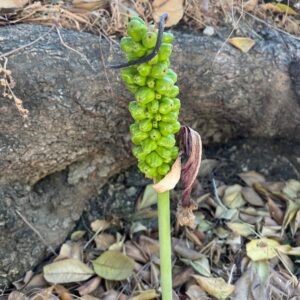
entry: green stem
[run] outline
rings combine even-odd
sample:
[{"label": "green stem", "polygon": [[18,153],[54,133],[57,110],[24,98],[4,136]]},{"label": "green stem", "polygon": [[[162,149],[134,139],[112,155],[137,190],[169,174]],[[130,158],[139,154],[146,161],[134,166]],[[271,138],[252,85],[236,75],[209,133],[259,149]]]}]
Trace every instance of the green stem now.
[{"label": "green stem", "polygon": [[158,221],[159,225],[160,257],[160,278],[162,294],[162,300],[172,300],[172,272],[171,249],[171,241],[170,218],[170,202],[169,191],[161,193],[158,193]]}]

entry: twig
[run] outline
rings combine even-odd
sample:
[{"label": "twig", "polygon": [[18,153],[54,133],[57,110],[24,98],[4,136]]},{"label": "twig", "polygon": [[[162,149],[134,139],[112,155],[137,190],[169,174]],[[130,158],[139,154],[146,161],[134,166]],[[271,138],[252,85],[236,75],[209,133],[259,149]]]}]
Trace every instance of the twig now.
[{"label": "twig", "polygon": [[232,268],[231,269],[229,277],[227,283],[230,284],[231,284],[233,278],[233,274],[236,268],[236,264],[233,264]]},{"label": "twig", "polygon": [[212,184],[214,195],[218,205],[227,210],[227,208],[222,202],[218,194],[217,188],[216,185],[215,179],[212,174]]},{"label": "twig", "polygon": [[51,247],[53,246],[48,245],[46,240],[45,240],[41,234],[27,219],[17,210],[15,210],[15,211],[24,222],[27,225],[36,233],[45,246],[49,248],[54,255],[57,256],[57,254],[53,248]]},{"label": "twig", "polygon": [[148,55],[144,57],[125,63],[118,64],[114,65],[109,65],[110,68],[117,69],[123,68],[138,64],[144,63],[149,61],[156,56],[160,48],[162,41],[163,34],[164,28],[164,23],[168,16],[167,12],[166,14],[165,12],[160,18],[158,33],[156,44],[152,52]]},{"label": "twig", "polygon": [[213,67],[218,55],[221,53],[226,44],[233,34],[237,27],[239,23],[243,16],[243,8],[242,11],[238,19],[234,25],[233,23],[233,27],[231,31],[226,39],[222,44],[220,48],[217,52],[213,60],[212,65],[212,69]]},{"label": "twig", "polygon": [[91,239],[87,241],[83,248],[85,250],[88,246],[95,238],[102,230],[103,232],[103,227],[100,226],[100,227],[91,238]]},{"label": "twig", "polygon": [[107,72],[103,53],[102,46],[102,35],[100,31],[99,41],[99,45],[101,58],[102,64],[104,68],[104,72],[106,80],[108,84],[112,98],[114,96],[113,93],[113,91],[110,80],[109,79]]},{"label": "twig", "polygon": [[23,49],[31,46],[36,43],[43,38],[49,34],[54,28],[54,26],[52,26],[51,29],[39,37],[35,40],[18,48],[12,50],[0,55],[0,59],[4,57],[7,57]]},{"label": "twig", "polygon": [[300,41],[300,37],[298,37],[287,32],[275,26],[264,21],[250,13],[246,12],[243,12],[246,14],[256,20],[272,28],[276,31],[280,32],[296,40]]},{"label": "twig", "polygon": [[83,58],[91,68],[91,69],[95,71],[93,67],[89,61],[88,60],[86,56],[75,49],[74,49],[65,43],[62,37],[58,28],[56,26],[56,30],[60,39],[62,45],[68,49],[74,52]]}]

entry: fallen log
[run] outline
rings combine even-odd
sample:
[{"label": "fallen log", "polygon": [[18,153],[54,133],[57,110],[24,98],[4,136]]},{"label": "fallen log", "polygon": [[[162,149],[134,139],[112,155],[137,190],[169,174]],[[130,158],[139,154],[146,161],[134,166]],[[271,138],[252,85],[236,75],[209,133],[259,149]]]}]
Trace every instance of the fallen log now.
[{"label": "fallen log", "polygon": [[[112,44],[94,35],[53,28],[29,25],[0,27],[1,57],[6,57],[8,62],[0,61],[10,71],[15,82],[14,95],[22,100],[24,108],[30,112],[27,119],[22,118],[12,99],[6,95],[0,95],[0,286],[4,287],[34,266],[51,252],[56,250],[79,219],[86,203],[112,175],[135,162],[130,153],[130,142],[128,127],[131,121],[127,106],[132,97],[122,84],[116,71],[104,67],[109,62],[119,62],[122,57],[120,51]],[[175,32],[176,42],[172,60],[175,71],[178,72],[182,103],[181,121],[199,130],[205,143],[217,143],[241,136],[268,138],[281,138],[300,143],[300,121],[299,60],[300,42],[288,37],[283,39],[280,34],[263,29],[267,32],[249,53],[245,54],[225,43],[226,36],[208,37],[197,34]]]}]

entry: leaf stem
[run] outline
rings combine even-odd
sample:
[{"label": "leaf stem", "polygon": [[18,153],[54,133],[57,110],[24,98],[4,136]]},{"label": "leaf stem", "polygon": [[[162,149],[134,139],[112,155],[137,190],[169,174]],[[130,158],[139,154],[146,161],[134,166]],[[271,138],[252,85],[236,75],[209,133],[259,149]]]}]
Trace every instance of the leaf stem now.
[{"label": "leaf stem", "polygon": [[159,230],[160,252],[160,281],[162,292],[162,300],[172,300],[172,272],[171,249],[171,241],[170,218],[170,195],[169,191],[167,191],[162,193],[158,193],[158,218]]}]

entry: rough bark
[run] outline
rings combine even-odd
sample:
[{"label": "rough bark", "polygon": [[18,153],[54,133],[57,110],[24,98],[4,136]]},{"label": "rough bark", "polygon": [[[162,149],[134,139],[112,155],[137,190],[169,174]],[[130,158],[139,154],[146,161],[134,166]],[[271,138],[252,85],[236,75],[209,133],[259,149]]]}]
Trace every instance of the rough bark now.
[{"label": "rough bark", "polygon": [[[120,61],[122,56],[116,48],[105,40],[91,34],[60,30],[64,44],[55,29],[46,36],[29,47],[18,50],[8,56],[8,66],[16,82],[14,93],[23,100],[24,107],[29,110],[29,118],[25,122],[10,99],[0,96],[0,287],[5,285],[33,266],[61,243],[79,218],[84,208],[86,200],[96,193],[109,177],[132,163],[128,130],[130,119],[126,106],[132,97],[125,89],[118,77],[118,72],[104,68],[103,62]],[[297,53],[300,49],[300,42],[288,39],[289,49],[278,34],[269,32],[247,55],[230,46],[222,44],[226,36],[212,37],[176,32],[176,43],[172,59],[174,69],[178,72],[182,103],[181,120],[199,130],[205,142],[221,142],[233,137],[244,136],[283,138],[300,143],[300,98]],[[33,41],[50,29],[45,27],[25,25],[0,28],[1,54],[5,53]],[[46,245],[41,242],[42,236]]]}]

